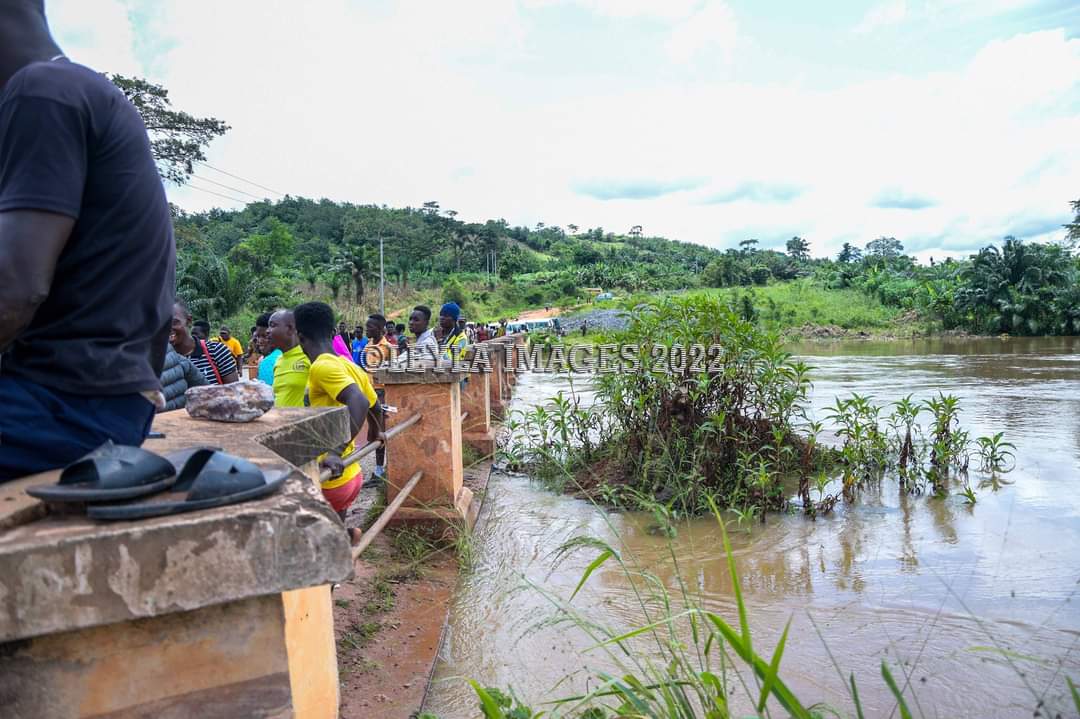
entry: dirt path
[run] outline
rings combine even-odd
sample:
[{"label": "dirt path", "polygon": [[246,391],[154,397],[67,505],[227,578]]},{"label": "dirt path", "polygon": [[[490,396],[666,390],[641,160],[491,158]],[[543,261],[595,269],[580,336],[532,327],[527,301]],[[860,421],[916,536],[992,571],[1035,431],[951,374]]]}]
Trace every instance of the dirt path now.
[{"label": "dirt path", "polygon": [[401,551],[389,537],[380,537],[369,550],[371,563],[363,565],[353,580],[340,586],[334,593],[335,634],[337,638],[341,699],[340,716],[344,719],[365,719],[369,717],[404,718],[412,716],[423,700],[458,573],[457,560],[448,553],[422,560],[419,565],[402,560]]},{"label": "dirt path", "polygon": [[[422,705],[459,574],[459,562],[452,545],[439,541],[422,528],[388,529],[378,536],[356,565],[355,576],[333,591],[334,619],[341,694],[340,715],[341,719],[410,719]],[[350,511],[346,526],[362,526],[373,521],[368,510],[381,499],[374,490],[364,490]],[[479,499],[483,497],[492,464],[488,460],[466,469],[465,482]]]},{"label": "dirt path", "polygon": [[561,311],[560,309],[554,307],[548,308],[529,310],[524,311],[518,314],[516,321],[526,321],[544,319],[560,315]]}]

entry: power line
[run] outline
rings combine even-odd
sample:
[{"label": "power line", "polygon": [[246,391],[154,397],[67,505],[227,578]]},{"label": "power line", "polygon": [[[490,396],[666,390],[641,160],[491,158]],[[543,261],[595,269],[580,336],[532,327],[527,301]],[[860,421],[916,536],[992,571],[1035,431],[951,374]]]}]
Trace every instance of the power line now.
[{"label": "power line", "polygon": [[234,174],[215,167],[203,161],[198,161],[198,163],[210,169],[228,176],[272,193],[276,195],[284,197],[284,194],[255,182],[246,179]]},{"label": "power line", "polygon": [[247,205],[248,201],[230,196],[200,187],[189,183],[186,187],[209,194],[213,195],[239,203]]},{"label": "power line", "polygon": [[209,182],[225,189],[243,194],[258,200],[264,200],[266,197],[260,197],[239,188],[236,188],[195,173],[193,173],[193,176],[203,181]]}]

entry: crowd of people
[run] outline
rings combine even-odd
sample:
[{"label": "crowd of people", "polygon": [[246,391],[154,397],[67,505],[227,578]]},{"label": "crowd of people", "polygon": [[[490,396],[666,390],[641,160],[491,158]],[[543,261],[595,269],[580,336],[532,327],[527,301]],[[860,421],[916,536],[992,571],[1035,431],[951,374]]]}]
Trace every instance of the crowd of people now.
[{"label": "crowd of people", "polygon": [[[105,75],[71,61],[56,44],[48,27],[43,0],[0,0],[0,482],[63,467],[108,442],[137,446],[148,436],[155,412],[183,407],[185,390],[198,384],[230,384],[246,374],[271,386],[279,406],[348,406],[354,432],[351,443],[327,453],[322,462],[334,475],[322,488],[335,508],[343,512],[359,488],[359,468],[343,462],[366,425],[368,440],[380,434],[382,406],[371,372],[385,362],[433,361],[506,330],[465,323],[457,304],[444,304],[433,328],[431,309],[418,305],[408,317],[408,329],[375,313],[350,334],[325,303],[307,303],[259,317],[246,350],[227,326],[216,333],[175,297],[175,245],[170,208],[140,112]],[[385,453],[379,452],[376,475],[385,473]]]},{"label": "crowd of people", "polygon": [[[409,317],[408,328],[375,313],[350,333],[344,321],[335,326],[333,309],[325,303],[311,302],[259,316],[251,329],[249,347],[245,350],[226,326],[220,327],[217,337],[209,338],[209,323],[194,321],[183,300],[174,303],[168,351],[161,379],[165,401],[162,412],[184,407],[184,392],[191,386],[229,384],[245,376],[272,386],[277,407],[317,407],[344,406],[349,409],[352,441],[321,456],[320,465],[332,475],[320,484],[325,498],[342,517],[358,494],[363,481],[358,463],[346,464],[342,460],[354,451],[362,433],[367,442],[377,441],[385,426],[384,391],[372,373],[392,363],[419,365],[453,361],[470,344],[487,338],[487,327],[478,328],[461,317],[460,307],[451,301],[441,306],[435,326],[431,326],[432,310],[424,305],[415,306]],[[381,482],[385,474],[386,450],[381,445],[375,452],[374,482]]]}]

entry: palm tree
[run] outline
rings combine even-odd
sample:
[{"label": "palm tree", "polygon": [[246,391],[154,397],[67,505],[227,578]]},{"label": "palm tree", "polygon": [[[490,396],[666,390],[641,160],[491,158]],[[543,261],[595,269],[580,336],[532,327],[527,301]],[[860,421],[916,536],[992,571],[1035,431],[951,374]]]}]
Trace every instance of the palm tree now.
[{"label": "palm tree", "polygon": [[239,312],[254,296],[255,283],[250,274],[243,268],[232,264],[213,253],[204,253],[197,256],[180,256],[177,265],[177,293],[186,299],[193,314],[201,317],[223,319]]}]

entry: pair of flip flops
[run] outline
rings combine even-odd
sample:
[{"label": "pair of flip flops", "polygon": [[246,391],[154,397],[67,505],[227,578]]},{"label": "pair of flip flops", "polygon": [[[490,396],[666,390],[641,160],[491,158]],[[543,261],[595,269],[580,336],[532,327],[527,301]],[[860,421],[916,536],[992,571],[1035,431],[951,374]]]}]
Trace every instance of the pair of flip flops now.
[{"label": "pair of flip flops", "polygon": [[[163,457],[141,448],[107,443],[64,469],[57,484],[28,488],[29,495],[48,502],[86,504],[88,517],[110,520],[127,520],[162,516],[229,505],[273,494],[284,482],[290,471],[285,467],[264,471],[249,461],[235,457],[215,448],[202,447],[185,450]],[[150,501],[113,504],[166,492]]]}]

